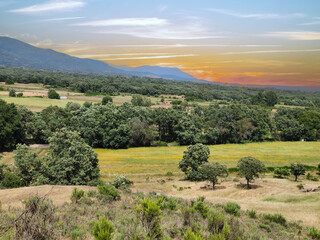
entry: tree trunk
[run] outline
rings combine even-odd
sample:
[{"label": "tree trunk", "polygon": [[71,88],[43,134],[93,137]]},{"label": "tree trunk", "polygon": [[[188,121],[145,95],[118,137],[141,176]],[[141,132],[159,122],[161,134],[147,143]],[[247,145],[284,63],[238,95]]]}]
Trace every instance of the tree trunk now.
[{"label": "tree trunk", "polygon": [[298,177],[299,176],[295,175],[295,181],[297,182]]},{"label": "tree trunk", "polygon": [[213,189],[212,190],[216,189],[215,188],[215,182],[212,182],[213,188],[212,186]]},{"label": "tree trunk", "polygon": [[250,189],[251,188],[249,182],[251,180],[247,179],[247,188]]}]

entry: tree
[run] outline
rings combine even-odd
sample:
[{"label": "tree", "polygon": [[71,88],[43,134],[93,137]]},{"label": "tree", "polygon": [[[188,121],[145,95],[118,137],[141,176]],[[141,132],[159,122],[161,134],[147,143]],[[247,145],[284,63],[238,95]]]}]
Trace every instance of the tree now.
[{"label": "tree", "polygon": [[148,107],[152,105],[151,100],[145,97],[143,97],[140,95],[133,95],[132,98],[131,103],[135,106],[143,106]]},{"label": "tree", "polygon": [[130,145],[135,146],[150,146],[156,135],[156,130],[154,126],[150,126],[145,118],[141,120],[141,119],[137,117],[136,117],[132,119],[131,118],[130,125],[131,131],[132,133],[130,143]]},{"label": "tree", "polygon": [[103,97],[102,101],[102,105],[105,105],[110,102],[111,104],[113,101],[113,100],[111,96],[107,95]]},{"label": "tree", "polygon": [[23,132],[21,126],[21,117],[16,107],[13,103],[9,104],[4,101],[5,100],[0,99],[0,151],[9,150],[13,148],[17,143],[22,141],[23,137]]},{"label": "tree", "polygon": [[99,176],[99,172],[97,155],[91,147],[81,138],[77,132],[67,130],[65,127],[58,132],[54,133],[52,137],[49,140],[49,146],[47,160],[47,176],[49,183],[53,184],[70,185],[85,185],[89,182],[98,178]]},{"label": "tree", "polygon": [[48,93],[48,98],[51,99],[60,99],[60,95],[55,91],[56,90],[50,89]]},{"label": "tree", "polygon": [[291,174],[295,176],[295,181],[299,180],[298,179],[298,176],[306,174],[305,173],[305,169],[303,165],[299,163],[291,163],[291,170],[290,168]]},{"label": "tree", "polygon": [[202,144],[196,144],[194,145],[190,145],[184,153],[183,158],[179,163],[179,168],[185,173],[188,180],[197,181],[199,181],[204,179],[204,175],[199,169],[199,168],[203,163],[208,162],[208,159],[210,155],[210,151],[208,147]]},{"label": "tree", "polygon": [[264,94],[264,100],[267,106],[271,106],[269,107],[275,106],[275,103],[276,105],[278,101],[278,97],[276,93],[272,91],[266,91]]},{"label": "tree", "polygon": [[237,166],[239,170],[239,175],[245,177],[247,184],[248,189],[250,189],[250,181],[254,179],[256,176],[257,178],[259,177],[259,173],[264,173],[266,170],[265,165],[259,160],[255,158],[251,157],[246,157],[242,158],[238,161]]},{"label": "tree", "polygon": [[201,168],[201,171],[204,175],[204,179],[205,179],[211,182],[213,186],[213,191],[215,187],[215,185],[218,181],[218,177],[227,177],[228,175],[228,170],[226,166],[221,164],[217,162],[211,163],[207,162],[207,163],[202,164],[200,170]]},{"label": "tree", "polygon": [[9,97],[16,97],[16,91],[13,89],[12,88],[9,92]]},{"label": "tree", "polygon": [[18,144],[15,151],[14,150],[15,155],[14,157],[15,161],[15,165],[17,174],[20,178],[25,186],[29,186],[31,184],[37,184],[39,179],[39,177],[42,173],[44,165],[43,166],[44,162],[39,158],[35,152],[29,151],[29,149],[27,145],[23,144]]}]

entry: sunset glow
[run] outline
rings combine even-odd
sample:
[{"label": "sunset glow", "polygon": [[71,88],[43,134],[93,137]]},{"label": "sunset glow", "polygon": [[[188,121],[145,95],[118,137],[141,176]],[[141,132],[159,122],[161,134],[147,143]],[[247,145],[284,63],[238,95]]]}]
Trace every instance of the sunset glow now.
[{"label": "sunset glow", "polygon": [[177,67],[197,78],[217,82],[248,84],[320,87],[320,0],[260,0],[231,0],[221,1],[215,0],[193,1],[172,0],[158,1],[141,0],[137,1],[125,0],[121,1],[99,0],[38,0],[22,1],[0,0],[0,35],[13,37],[39,47],[48,48],[77,57],[97,59],[116,66],[122,65],[133,66],[150,65],[172,67]]}]

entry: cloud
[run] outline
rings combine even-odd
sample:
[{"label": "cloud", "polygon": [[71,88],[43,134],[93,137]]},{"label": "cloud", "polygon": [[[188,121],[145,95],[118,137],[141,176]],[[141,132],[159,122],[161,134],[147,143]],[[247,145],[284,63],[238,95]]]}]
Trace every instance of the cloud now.
[{"label": "cloud", "polygon": [[101,57],[116,56],[134,56],[151,55],[167,54],[171,54],[169,53],[117,53],[113,54],[113,53],[111,54],[88,54],[82,55],[84,54],[78,55],[74,55],[74,56],[82,58]]},{"label": "cloud", "polygon": [[58,18],[46,19],[38,20],[41,22],[56,21],[72,20],[82,19],[86,17],[65,17],[63,18]]},{"label": "cloud", "polygon": [[205,9],[212,12],[214,12],[239,18],[247,18],[266,19],[274,19],[293,18],[300,18],[305,16],[306,15],[299,13],[287,14],[283,14],[265,13],[257,13],[247,14],[236,12],[231,10],[223,9],[218,9],[208,8],[210,9]]},{"label": "cloud", "polygon": [[320,40],[320,32],[312,32],[302,31],[298,31],[296,32],[272,32],[262,35],[265,36],[271,37],[282,38],[292,40]]},{"label": "cloud", "polygon": [[112,45],[108,47],[126,47],[124,48],[131,47],[170,47],[175,48],[192,47],[250,47],[277,47],[281,45],[233,45],[215,44],[202,44],[204,45],[198,44],[164,44],[162,45]]},{"label": "cloud", "polygon": [[72,1],[74,0],[66,1],[62,1],[58,0],[60,1],[51,1],[41,4],[33,5],[28,7],[17,9],[10,10],[9,12],[17,13],[30,14],[35,13],[39,13],[53,11],[62,11],[71,10],[77,8],[83,7],[85,4],[85,2],[81,1]]},{"label": "cloud", "polygon": [[166,19],[152,18],[122,18],[118,19],[111,19],[95,21],[73,24],[73,26],[101,27],[93,33],[106,34],[113,34],[128,35],[141,38],[166,39],[182,39],[189,40],[198,39],[221,38],[224,36],[217,36],[208,31],[199,23],[194,20],[187,22],[184,21],[182,25],[180,24],[173,24]]},{"label": "cloud", "polygon": [[95,21],[86,22],[82,23],[74,24],[76,26],[91,26],[95,27],[108,26],[162,26],[168,23],[167,20],[163,19],[155,18],[119,18],[117,19],[111,19]]},{"label": "cloud", "polygon": [[182,55],[164,55],[154,56],[138,57],[133,57],[117,58],[107,58],[102,60],[105,60],[111,61],[116,60],[136,60],[153,59],[160,59],[171,58],[186,57],[199,56],[196,54],[186,54]]},{"label": "cloud", "polygon": [[222,55],[231,55],[248,54],[256,54],[273,53],[291,53],[308,52],[320,52],[320,49],[302,49],[300,50],[270,50],[252,51],[234,52],[228,52],[219,54]]},{"label": "cloud", "polygon": [[320,23],[320,17],[315,17],[313,18],[315,21],[304,23],[298,24],[301,26],[317,25],[319,25]]}]

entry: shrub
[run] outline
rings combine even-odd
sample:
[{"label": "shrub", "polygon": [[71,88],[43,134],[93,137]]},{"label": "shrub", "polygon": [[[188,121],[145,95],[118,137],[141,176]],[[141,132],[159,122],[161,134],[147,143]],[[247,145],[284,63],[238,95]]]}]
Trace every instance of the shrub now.
[{"label": "shrub", "polygon": [[1,186],[4,188],[15,188],[22,187],[23,185],[23,183],[17,175],[11,172],[5,172],[4,175],[4,177],[0,183],[0,187]]},{"label": "shrub", "polygon": [[16,91],[13,89],[12,88],[9,92],[9,97],[16,97]]},{"label": "shrub", "polygon": [[299,190],[304,189],[304,185],[301,183],[297,185],[297,187]]},{"label": "shrub", "polygon": [[182,210],[183,221],[183,225],[189,225],[190,227],[193,218],[194,212],[195,214],[195,209],[191,207],[183,207]]},{"label": "shrub", "polygon": [[277,223],[281,225],[286,226],[286,219],[280,214],[265,214],[263,217],[264,220],[267,220],[271,222]]},{"label": "shrub", "polygon": [[173,172],[170,171],[166,173],[166,176],[174,176]]},{"label": "shrub", "polygon": [[308,229],[307,231],[308,237],[309,235],[312,239],[319,240],[320,240],[320,230],[319,230],[314,227],[312,227]]},{"label": "shrub", "polygon": [[73,240],[79,239],[83,239],[84,235],[82,230],[77,228],[75,229],[73,229],[70,233],[70,238]]},{"label": "shrub", "polygon": [[114,175],[114,181],[110,184],[112,185],[117,189],[123,187],[130,187],[128,186],[133,185],[133,181],[128,178],[124,175]]},{"label": "shrub", "polygon": [[184,234],[183,239],[186,240],[204,240],[204,238],[200,235],[196,233],[193,232],[191,228]]},{"label": "shrub", "polygon": [[99,219],[100,220],[95,222],[93,228],[92,232],[95,240],[111,240],[114,230],[113,224],[107,219],[104,217],[102,217]]},{"label": "shrub", "polygon": [[84,191],[80,189],[79,191],[77,188],[74,188],[72,192],[71,199],[72,202],[77,203],[78,203],[78,202],[84,195]]},{"label": "shrub", "polygon": [[255,210],[249,210],[248,213],[249,217],[254,219],[257,218],[257,215]]},{"label": "shrub", "polygon": [[60,99],[60,95],[55,91],[56,90],[50,89],[48,93],[48,98],[51,99]]},{"label": "shrub", "polygon": [[235,216],[240,216],[240,209],[241,207],[236,203],[232,202],[228,202],[224,205],[224,209],[226,212]]},{"label": "shrub", "polygon": [[24,96],[23,95],[23,93],[19,93],[15,96],[20,97]]},{"label": "shrub", "polygon": [[110,102],[111,104],[113,101],[113,100],[111,96],[107,95],[103,97],[102,101],[102,105],[105,105]]},{"label": "shrub", "polygon": [[120,194],[118,192],[114,186],[110,185],[99,185],[97,186],[99,194],[103,196],[105,196],[112,199],[113,200],[120,200],[121,198]]},{"label": "shrub", "polygon": [[261,224],[263,223],[259,224],[259,227],[266,230],[267,232],[271,232],[271,230],[270,226],[269,226],[265,224]]},{"label": "shrub", "polygon": [[147,199],[145,198],[139,202],[141,203],[135,207],[139,219],[141,220],[142,224],[146,231],[148,238],[153,239],[162,239],[161,219],[160,214],[161,216],[161,211],[160,206],[151,199]]},{"label": "shrub", "polygon": [[220,212],[215,212],[214,210],[210,210],[208,213],[207,222],[208,220],[208,228],[210,232],[215,233],[220,233],[222,230],[225,224],[225,219],[224,215]]},{"label": "shrub", "polygon": [[54,230],[54,225],[58,220],[55,214],[55,208],[51,201],[41,197],[35,196],[30,198],[25,201],[25,209],[21,215],[16,219],[15,224],[16,239],[27,239],[48,240],[57,238],[56,234]]},{"label": "shrub", "polygon": [[87,192],[87,196],[90,197],[95,197],[97,194],[98,193],[94,190],[90,190]]},{"label": "shrub", "polygon": [[205,197],[202,196],[198,198],[197,201],[193,203],[193,208],[197,211],[205,218],[206,218],[209,210],[209,206],[205,204],[204,199],[205,201]]},{"label": "shrub", "polygon": [[15,83],[14,80],[10,79],[6,79],[5,82],[6,85],[13,85]]},{"label": "shrub", "polygon": [[283,178],[290,175],[290,173],[288,169],[284,168],[275,168],[274,171],[274,177],[277,178]]}]

